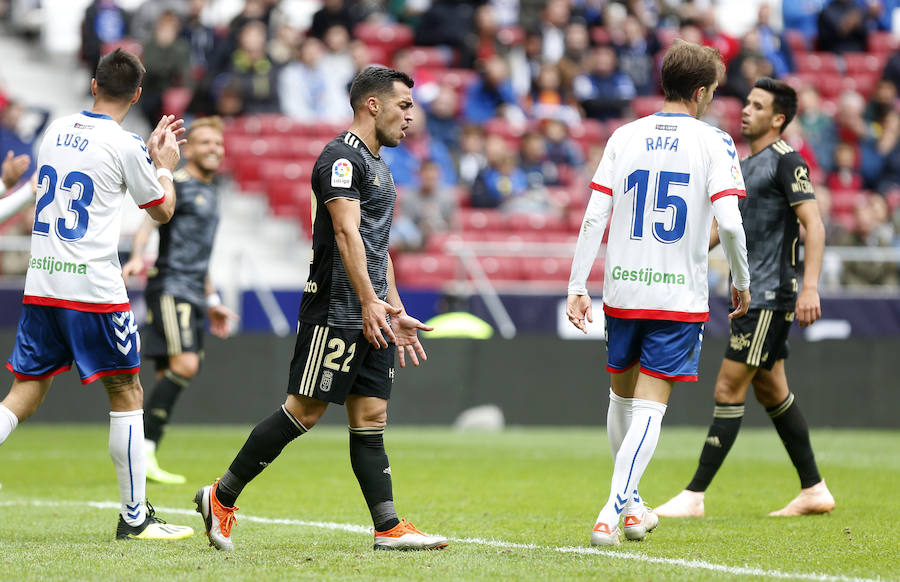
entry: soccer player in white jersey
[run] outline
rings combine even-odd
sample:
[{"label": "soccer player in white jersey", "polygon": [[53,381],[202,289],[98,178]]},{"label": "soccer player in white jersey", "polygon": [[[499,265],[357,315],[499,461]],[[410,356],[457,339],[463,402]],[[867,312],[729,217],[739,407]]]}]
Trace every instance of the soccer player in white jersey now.
[{"label": "soccer player in white jersey", "polygon": [[676,39],[664,57],[661,74],[665,102],[662,111],[622,126],[611,136],[591,184],[592,193],[577,242],[568,290],[567,317],[582,332],[593,319],[586,281],[610,219],[603,295],[611,385],[607,424],[611,449],[615,460],[609,497],[596,519],[590,543],[607,546],[620,544],[619,521],[624,510],[624,528],[627,539],[640,540],[658,524],[658,518],[646,509],[638,492],[639,482],[655,450],[666,405],[675,381],[696,381],[703,326],[708,317],[708,252],[710,227],[715,216],[733,278],[731,319],[745,314],[750,302],[748,261],[738,199],[746,194],[734,143],[728,134],[698,120],[708,107],[725,67],[717,50]]},{"label": "soccer player in white jersey", "polygon": [[74,360],[83,384],[102,379],[110,401],[109,450],[116,470],[121,502],[116,539],[182,539],[194,534],[190,527],[165,524],[145,502],[142,390],[139,380],[139,338],[123,280],[117,252],[121,208],[126,192],[157,221],[168,222],[176,204],[171,172],[180,158],[178,147],[183,121],[164,115],[147,142],[119,126],[133,104],[140,98],[144,68],[136,56],[118,49],[101,59],[91,84],[94,101],[92,109],[58,119],[48,127],[38,153],[38,197],[32,234],[31,258],[26,278],[23,311],[18,327],[15,345],[7,366],[15,376],[11,390],[0,405],[0,443],[4,442],[16,426],[34,413],[49,390],[53,376],[69,369]]}]

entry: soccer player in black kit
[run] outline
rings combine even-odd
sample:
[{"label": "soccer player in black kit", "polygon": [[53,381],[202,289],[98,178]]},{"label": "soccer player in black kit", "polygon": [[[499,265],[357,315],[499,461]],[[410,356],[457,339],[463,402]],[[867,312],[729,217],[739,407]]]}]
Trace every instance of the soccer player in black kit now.
[{"label": "soccer player in black kit", "polygon": [[156,456],[157,449],[178,397],[198,372],[202,357],[205,320],[208,315],[211,333],[222,338],[227,337],[236,315],[223,305],[210,280],[208,269],[219,219],[219,196],[213,179],[224,157],[223,126],[220,117],[208,117],[195,120],[187,130],[187,142],[184,147],[185,167],[175,172],[174,184],[178,195],[174,216],[168,224],[160,225],[147,217],[135,235],[130,260],[122,267],[125,280],[145,269],[143,256],[150,233],[159,226],[159,251],[155,265],[147,269],[147,283],[145,291],[147,310],[146,322],[140,331],[142,355],[155,359],[157,382],[145,403],[144,427],[147,480],[178,485],[185,482],[185,477],[161,469]]},{"label": "soccer player in black kit", "polygon": [[[750,144],[751,155],[740,162],[748,196],[739,202],[746,234],[751,278],[751,307],[745,318],[731,320],[730,341],[716,381],[714,418],[702,450],[698,468],[686,489],[654,511],[662,517],[704,516],[704,494],[735,440],[742,420],[747,389],[752,382],[756,399],[765,407],[798,473],[801,484],[801,493],[781,510],[770,512],[770,516],[792,516],[832,512],[834,499],[818,471],[809,436],[809,429],[786,379],[785,359],[788,355],[787,336],[795,317],[804,328],[822,317],[817,289],[825,242],[825,235],[805,160],[779,136],[797,112],[797,94],[787,83],[761,77],[751,90],[742,113],[742,134]],[[806,231],[802,284],[798,279],[799,223]],[[710,249],[718,243],[715,226],[712,231]]]},{"label": "soccer player in black kit", "polygon": [[432,329],[406,313],[396,289],[388,245],[396,193],[389,168],[379,155],[381,147],[397,147],[412,119],[412,79],[400,71],[371,66],[358,74],[349,89],[354,119],[349,129],[327,144],[315,164],[312,177],[313,259],[301,303],[295,351],[292,359],[285,403],[256,426],[222,478],[198,490],[194,500],[203,518],[210,544],[220,550],[232,550],[231,529],[235,522],[235,501],[245,486],[278,456],[286,445],[312,428],[330,403],[346,404],[351,464],[374,522],[374,549],[420,550],[443,548],[449,544],[446,537],[425,534],[397,516],[393,501],[391,474],[383,440],[393,376],[395,350],[403,368],[407,357],[416,365],[427,357],[416,332]]}]

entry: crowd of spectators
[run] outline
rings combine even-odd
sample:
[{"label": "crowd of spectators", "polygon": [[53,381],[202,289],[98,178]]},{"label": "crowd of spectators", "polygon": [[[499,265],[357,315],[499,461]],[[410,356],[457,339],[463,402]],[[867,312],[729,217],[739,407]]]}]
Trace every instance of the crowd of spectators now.
[{"label": "crowd of spectators", "polygon": [[[784,137],[807,158],[817,192],[822,192],[831,245],[897,246],[900,221],[900,125],[897,96],[900,83],[900,52],[885,41],[898,0],[812,0],[782,3],[776,19],[767,3],[759,5],[753,26],[738,38],[729,34],[717,23],[714,1],[593,0],[324,0],[305,20],[290,12],[294,3],[275,0],[246,0],[243,10],[224,28],[204,25],[205,0],[145,2],[135,14],[126,13],[114,0],[94,0],[84,14],[82,57],[91,68],[106,47],[126,45],[141,51],[148,72],[141,109],[149,121],[178,104],[189,115],[221,114],[228,118],[257,114],[282,114],[300,123],[346,124],[353,114],[347,104],[348,85],[357,71],[374,62],[407,71],[416,81],[417,116],[407,138],[399,148],[384,151],[402,198],[394,237],[398,248],[422,250],[433,233],[455,228],[459,206],[562,215],[573,198],[555,196],[562,188],[583,195],[606,134],[639,113],[637,103],[660,101],[657,70],[664,50],[676,36],[719,48],[729,67],[718,93],[734,105],[713,110],[708,121],[735,132],[741,103],[758,76],[787,79],[800,93],[800,113]],[[897,265],[884,265],[885,273],[848,263],[842,273],[843,283],[897,283]],[[585,134],[584,127],[603,129]]]}]

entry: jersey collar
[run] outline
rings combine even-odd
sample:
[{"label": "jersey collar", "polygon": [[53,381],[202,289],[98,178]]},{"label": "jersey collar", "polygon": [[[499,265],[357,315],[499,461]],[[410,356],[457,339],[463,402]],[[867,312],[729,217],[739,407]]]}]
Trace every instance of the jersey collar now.
[{"label": "jersey collar", "polygon": [[97,113],[85,110],[81,112],[82,115],[93,118],[113,120],[113,118],[106,114]]},{"label": "jersey collar", "polygon": [[667,117],[693,117],[687,113],[665,112],[657,112],[652,115]]}]

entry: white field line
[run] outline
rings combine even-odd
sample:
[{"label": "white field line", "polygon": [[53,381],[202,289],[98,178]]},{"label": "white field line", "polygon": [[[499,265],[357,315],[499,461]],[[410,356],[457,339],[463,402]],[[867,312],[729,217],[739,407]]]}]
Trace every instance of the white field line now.
[{"label": "white field line", "polygon": [[[592,547],[575,547],[571,546],[559,547],[509,542],[501,540],[480,538],[448,538],[453,542],[509,549],[542,550],[562,553],[596,555],[610,558],[714,572],[734,576],[754,576],[781,579],[808,580],[826,582],[881,582],[882,578],[862,578],[809,572],[790,572],[749,567],[731,566],[703,561],[648,556],[643,554],[600,549]],[[241,514],[238,520],[254,523],[308,527],[371,535],[373,528],[354,524],[278,518],[267,518]],[[120,503],[108,501],[96,502],[34,500],[0,501],[0,507],[22,506],[45,507],[76,506],[87,506],[100,509],[120,509]],[[196,515],[197,511],[180,508],[158,507],[165,514]]]}]

